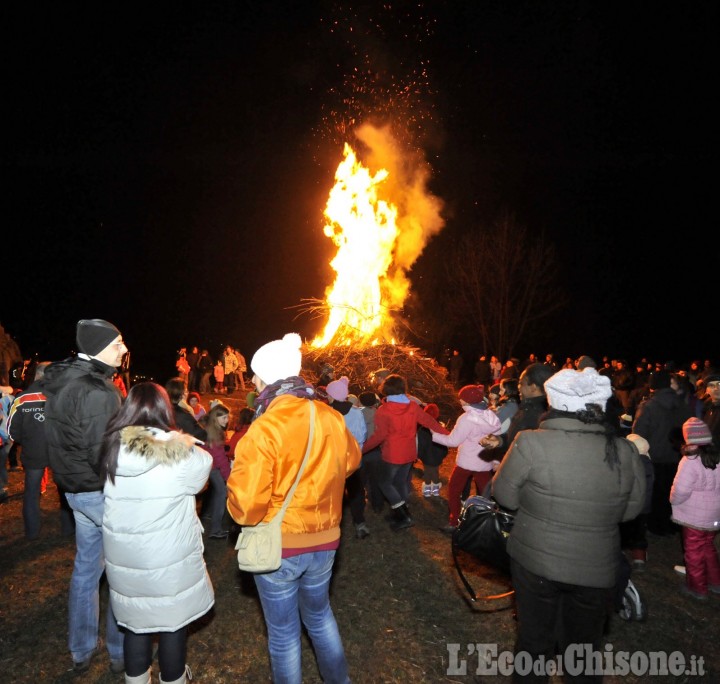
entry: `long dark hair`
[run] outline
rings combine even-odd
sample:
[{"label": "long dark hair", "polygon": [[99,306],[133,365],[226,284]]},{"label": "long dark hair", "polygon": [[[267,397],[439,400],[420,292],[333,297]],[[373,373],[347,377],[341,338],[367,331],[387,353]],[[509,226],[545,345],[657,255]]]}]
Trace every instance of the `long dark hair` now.
[{"label": "long dark hair", "polygon": [[574,412],[569,412],[551,408],[542,416],[542,420],[549,418],[566,417],[576,419],[586,424],[594,424],[601,425],[604,429],[606,442],[605,447],[605,461],[610,469],[614,469],[619,465],[620,461],[617,448],[617,435],[615,427],[608,420],[607,416],[600,404],[588,403],[584,409]]},{"label": "long dark hair", "polygon": [[681,453],[688,458],[700,458],[703,466],[707,469],[715,470],[720,460],[720,452],[713,442],[708,444],[696,445],[694,444],[682,446]]},{"label": "long dark hair", "polygon": [[117,413],[109,420],[101,448],[100,476],[102,480],[109,479],[114,485],[120,444],[120,433],[123,428],[129,426],[142,426],[153,427],[166,431],[176,429],[173,409],[166,390],[158,384],[150,382],[143,382],[133,386]]}]

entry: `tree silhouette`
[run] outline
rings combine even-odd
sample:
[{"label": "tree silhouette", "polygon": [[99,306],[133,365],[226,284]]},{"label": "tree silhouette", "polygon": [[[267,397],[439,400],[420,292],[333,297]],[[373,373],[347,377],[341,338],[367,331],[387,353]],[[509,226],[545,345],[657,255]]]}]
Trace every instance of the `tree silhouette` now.
[{"label": "tree silhouette", "polygon": [[517,223],[513,215],[506,213],[497,220],[491,230],[479,227],[460,236],[451,247],[446,263],[447,277],[454,285],[445,315],[448,319],[470,325],[478,337],[484,351],[490,351],[505,359],[510,358],[518,344],[529,335],[536,324],[567,304],[567,298],[557,284],[558,269],[555,248],[543,235],[531,235],[525,227]]}]

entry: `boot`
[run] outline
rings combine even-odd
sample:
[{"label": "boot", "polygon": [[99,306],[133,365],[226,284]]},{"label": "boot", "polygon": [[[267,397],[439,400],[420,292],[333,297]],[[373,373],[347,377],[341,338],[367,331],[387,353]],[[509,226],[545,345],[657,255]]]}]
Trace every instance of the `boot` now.
[{"label": "boot", "polygon": [[390,523],[390,527],[395,531],[411,527],[415,524],[409,513],[408,506],[403,502],[401,505],[392,509],[393,519]]},{"label": "boot", "polygon": [[635,570],[642,573],[645,569],[647,557],[647,552],[643,549],[631,549],[632,567]]},{"label": "boot", "polygon": [[126,672],[125,676],[125,684],[150,684],[151,680],[151,667],[146,672],[134,677],[128,676]]},{"label": "boot", "polygon": [[170,681],[162,679],[162,674],[160,677],[160,684],[185,684],[192,679],[192,672],[187,664],[185,667],[185,673],[175,680]]}]

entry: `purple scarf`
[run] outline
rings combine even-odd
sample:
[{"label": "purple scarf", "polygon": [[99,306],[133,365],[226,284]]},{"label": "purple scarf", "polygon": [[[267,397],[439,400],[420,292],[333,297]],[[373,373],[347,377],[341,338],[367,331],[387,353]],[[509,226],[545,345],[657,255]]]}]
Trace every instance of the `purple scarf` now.
[{"label": "purple scarf", "polygon": [[265,387],[255,401],[256,408],[255,419],[262,415],[274,398],[285,394],[289,394],[300,398],[315,399],[315,389],[302,378],[298,376],[291,377],[279,380],[272,384]]}]

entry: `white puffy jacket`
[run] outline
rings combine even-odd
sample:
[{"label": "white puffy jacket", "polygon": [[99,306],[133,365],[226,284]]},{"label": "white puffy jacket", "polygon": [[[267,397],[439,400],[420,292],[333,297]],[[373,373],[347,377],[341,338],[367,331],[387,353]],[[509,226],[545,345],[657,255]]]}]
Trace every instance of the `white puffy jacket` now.
[{"label": "white puffy jacket", "polygon": [[214,590],[203,559],[202,527],[196,512],[195,495],[204,488],[212,466],[212,459],[208,452],[196,446],[196,440],[189,435],[136,426],[123,428],[114,485],[108,480],[104,489],[103,541],[112,608],[118,623],[137,633],[175,631],[206,613],[214,604]]}]

